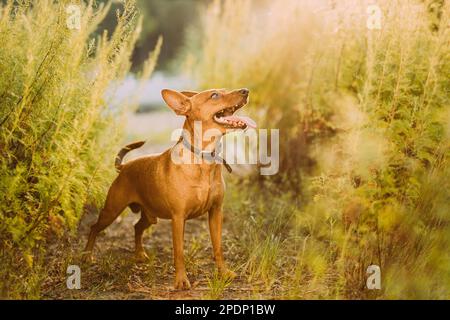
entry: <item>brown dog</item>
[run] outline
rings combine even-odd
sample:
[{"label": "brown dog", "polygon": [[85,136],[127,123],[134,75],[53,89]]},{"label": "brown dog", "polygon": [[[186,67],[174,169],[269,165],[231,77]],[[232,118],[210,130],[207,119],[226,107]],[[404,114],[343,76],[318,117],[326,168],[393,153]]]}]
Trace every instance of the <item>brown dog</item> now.
[{"label": "brown dog", "polygon": [[[225,266],[221,245],[222,207],[225,186],[222,175],[222,164],[229,168],[224,161],[216,155],[216,144],[228,129],[244,129],[249,126],[254,127],[254,123],[250,118],[236,116],[232,114],[248,102],[249,92],[246,88],[232,91],[220,90],[208,90],[200,93],[192,92],[180,92],[164,89],[161,94],[164,100],[175,113],[186,117],[183,128],[186,132],[175,146],[159,155],[146,156],[121,164],[123,156],[129,151],[142,146],[144,142],[131,144],[121,150],[116,158],[116,168],[121,171],[109,189],[104,208],[100,213],[98,220],[92,227],[85,250],[90,259],[97,234],[114,221],[128,205],[134,213],[141,211],[141,217],[135,226],[135,254],[138,259],[146,259],[142,239],[144,230],[157,222],[157,218],[172,219],[174,259],[176,272],[175,281],[175,289],[189,289],[190,284],[186,274],[183,251],[185,221],[200,216],[208,211],[210,233],[215,260],[220,274],[231,277],[236,275]],[[179,163],[173,160],[172,154],[188,154],[198,161],[189,163]],[[201,141],[200,145],[194,142],[194,134],[202,136],[206,131],[214,128],[210,141]],[[201,123],[200,129],[194,123]]]}]

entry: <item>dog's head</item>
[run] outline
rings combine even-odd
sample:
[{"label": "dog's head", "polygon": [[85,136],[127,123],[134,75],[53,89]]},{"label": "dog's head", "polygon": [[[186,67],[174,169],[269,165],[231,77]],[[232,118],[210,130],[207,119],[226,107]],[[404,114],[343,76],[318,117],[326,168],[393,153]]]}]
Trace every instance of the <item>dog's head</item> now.
[{"label": "dog's head", "polygon": [[218,129],[222,134],[226,133],[227,129],[245,129],[248,127],[256,128],[256,124],[252,119],[243,116],[233,115],[237,110],[247,104],[249,97],[249,89],[240,89],[229,91],[222,89],[213,89],[200,92],[185,91],[179,92],[173,90],[165,89],[162,92],[162,96],[167,105],[177,114],[186,116],[188,121],[201,121],[203,130],[214,129]]}]

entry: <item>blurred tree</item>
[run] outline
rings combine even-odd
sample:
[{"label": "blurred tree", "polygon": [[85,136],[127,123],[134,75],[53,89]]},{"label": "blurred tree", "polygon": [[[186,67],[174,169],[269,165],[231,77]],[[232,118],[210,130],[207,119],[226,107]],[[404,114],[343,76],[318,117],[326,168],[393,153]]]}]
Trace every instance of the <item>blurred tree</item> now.
[{"label": "blurred tree", "polygon": [[139,0],[138,5],[141,10],[144,17],[143,30],[141,37],[135,49],[133,60],[136,66],[140,65],[148,56],[148,52],[152,50],[159,35],[163,35],[164,43],[161,53],[159,63],[160,68],[167,69],[171,60],[175,57],[178,51],[183,45],[186,31],[189,25],[198,21],[199,15],[198,6],[208,1],[204,0],[156,0],[152,1],[144,0]]},{"label": "blurred tree", "polygon": [[[162,35],[164,40],[158,63],[157,69],[162,70],[167,70],[171,62],[176,56],[179,49],[183,47],[186,31],[191,23],[195,23],[199,18],[199,12],[198,7],[203,4],[209,2],[206,0],[137,0],[137,5],[143,17],[143,30],[134,51],[132,59],[133,63],[132,70],[137,70],[148,56],[148,53],[153,50],[155,44],[159,36]],[[116,20],[115,13],[122,5],[120,1],[113,1],[111,10],[99,28],[99,32],[107,28],[108,32],[114,29]],[[108,2],[103,0],[99,2]]]}]

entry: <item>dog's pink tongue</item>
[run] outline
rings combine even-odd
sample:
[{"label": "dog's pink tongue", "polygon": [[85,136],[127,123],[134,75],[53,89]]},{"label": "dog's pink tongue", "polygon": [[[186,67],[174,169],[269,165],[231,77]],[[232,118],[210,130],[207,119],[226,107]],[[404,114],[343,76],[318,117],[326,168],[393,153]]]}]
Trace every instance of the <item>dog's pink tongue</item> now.
[{"label": "dog's pink tongue", "polygon": [[248,126],[246,127],[256,128],[257,126],[255,121],[248,117],[244,116],[243,116],[231,115],[233,116],[227,116],[222,118],[225,119],[229,121],[237,122],[239,121],[243,122]]}]

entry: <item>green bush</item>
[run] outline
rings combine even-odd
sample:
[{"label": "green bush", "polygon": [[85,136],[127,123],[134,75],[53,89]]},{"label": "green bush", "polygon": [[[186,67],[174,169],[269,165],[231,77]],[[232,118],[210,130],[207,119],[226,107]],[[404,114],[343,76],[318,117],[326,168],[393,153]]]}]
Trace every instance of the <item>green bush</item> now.
[{"label": "green bush", "polygon": [[[39,297],[39,284],[45,274],[40,273],[48,240],[69,234],[74,231],[87,203],[99,203],[104,197],[104,193],[113,171],[113,158],[121,131],[120,121],[124,110],[115,110],[108,107],[107,91],[115,81],[122,79],[129,70],[132,51],[139,35],[141,22],[133,1],[125,1],[122,10],[117,12],[117,26],[112,34],[104,33],[95,39],[91,36],[109,9],[109,5],[94,6],[92,2],[56,1],[45,0],[41,1],[10,1],[0,6],[0,243],[0,297]],[[67,10],[68,5],[79,4],[81,16],[79,28],[71,28],[67,21],[73,13]],[[141,77],[149,77],[154,67],[160,44],[146,63]]]},{"label": "green bush", "polygon": [[[450,4],[443,1],[376,1],[382,12],[381,30],[367,28],[366,4],[355,5],[353,1],[340,1],[332,6],[303,1],[262,2],[246,0],[215,1],[205,12],[199,44],[199,52],[186,58],[186,65],[203,87],[249,87],[251,91],[250,107],[262,128],[280,128],[280,178],[271,178],[277,185],[269,191],[275,196],[262,195],[267,203],[255,211],[264,221],[268,210],[271,215],[286,215],[286,209],[271,211],[273,198],[280,195],[280,187],[293,195],[291,203],[296,213],[292,221],[291,236],[281,257],[294,250],[298,252],[295,261],[288,260],[276,274],[272,267],[265,273],[267,263],[252,260],[252,275],[268,276],[286,278],[287,297],[318,298],[448,298],[450,294],[450,257],[448,247],[450,243],[449,96],[450,82],[449,31]],[[382,291],[370,291],[365,288],[366,268],[372,264],[380,265],[382,274]],[[250,238],[246,246],[250,252],[265,249]]]}]

